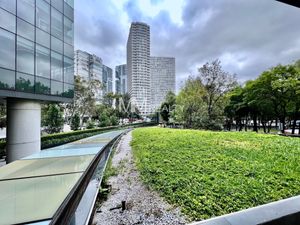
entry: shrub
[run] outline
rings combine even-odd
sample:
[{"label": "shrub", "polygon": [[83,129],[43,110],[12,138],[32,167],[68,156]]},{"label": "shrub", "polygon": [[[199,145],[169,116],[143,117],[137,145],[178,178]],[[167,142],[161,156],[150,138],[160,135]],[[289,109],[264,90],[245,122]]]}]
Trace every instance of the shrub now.
[{"label": "shrub", "polygon": [[87,127],[87,129],[91,129],[95,128],[95,122],[93,120],[89,120],[87,123],[86,129]]},{"label": "shrub", "polygon": [[76,114],[72,117],[71,122],[71,129],[74,131],[78,130],[80,125],[80,118],[78,114],[79,113],[74,113]]}]

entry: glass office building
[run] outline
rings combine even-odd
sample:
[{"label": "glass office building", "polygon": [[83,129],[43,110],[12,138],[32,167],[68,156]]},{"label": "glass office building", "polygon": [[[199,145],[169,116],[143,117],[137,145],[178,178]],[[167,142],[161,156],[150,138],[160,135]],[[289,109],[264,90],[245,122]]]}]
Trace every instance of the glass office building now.
[{"label": "glass office building", "polygon": [[11,97],[16,98],[31,99],[47,101],[67,102],[72,100],[73,96],[74,68],[74,27],[73,23],[74,19],[74,0],[0,0],[0,98],[7,98]]},{"label": "glass office building", "polygon": [[41,145],[40,141],[41,127],[41,102],[72,102],[74,92],[74,0],[0,0],[0,101],[6,101],[7,107],[6,151],[7,155],[6,160],[8,163],[40,151]]}]

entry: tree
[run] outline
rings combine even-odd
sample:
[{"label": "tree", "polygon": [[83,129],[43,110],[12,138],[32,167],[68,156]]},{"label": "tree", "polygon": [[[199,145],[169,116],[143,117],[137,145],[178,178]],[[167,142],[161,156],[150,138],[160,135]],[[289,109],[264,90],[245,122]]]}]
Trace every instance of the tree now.
[{"label": "tree", "polygon": [[79,76],[75,76],[74,85],[74,99],[73,103],[68,104],[65,106],[66,112],[69,118],[72,118],[75,114],[76,113],[79,115],[80,119],[80,126],[82,126],[85,117],[86,117],[90,118],[93,114],[95,112],[96,106],[97,97],[99,93],[99,92],[102,88],[100,81],[96,80],[93,80],[87,81],[83,79]]},{"label": "tree", "polygon": [[253,131],[258,131],[259,125],[262,125],[264,132],[269,132],[271,128],[272,123],[279,120],[282,124],[282,133],[284,131],[287,118],[291,118],[293,121],[293,133],[296,126],[296,121],[299,117],[300,103],[300,75],[299,71],[295,65],[279,65],[263,72],[256,80],[248,81],[243,88],[238,88],[231,92],[229,104],[226,106],[225,111],[228,119],[234,117],[237,124],[241,121],[241,117],[245,117],[247,122],[249,116],[253,122]]},{"label": "tree", "polygon": [[169,119],[171,115],[171,112],[174,110],[176,101],[176,96],[173,92],[169,91],[166,96],[165,99],[165,100],[161,105],[160,110],[160,114],[162,118],[165,122],[169,122]]},{"label": "tree", "polygon": [[244,100],[245,93],[245,89],[240,86],[237,87],[227,94],[228,102],[225,107],[224,109],[224,113],[226,117],[225,122],[225,123],[227,130],[231,130],[232,125],[234,121],[236,125],[236,129],[240,131],[242,130],[244,125],[245,125],[245,130],[247,126],[246,127],[247,122],[247,118],[249,114],[249,109],[247,104]]},{"label": "tree", "polygon": [[43,107],[44,114],[43,112],[42,125],[45,126],[46,126],[46,131],[51,134],[53,133],[57,133],[62,131],[64,123],[63,114],[63,112],[59,105],[55,104],[50,104]]},{"label": "tree", "polygon": [[199,77],[194,78],[190,76],[185,83],[184,86],[178,95],[176,99],[176,103],[174,116],[176,121],[183,124],[187,128],[204,128],[204,122],[207,117],[205,108],[207,108],[203,100],[203,96],[205,95],[205,89]]},{"label": "tree", "polygon": [[208,127],[213,125],[220,124],[223,119],[222,116],[224,110],[224,106],[223,102],[225,94],[231,91],[237,86],[237,82],[235,76],[228,73],[223,70],[221,66],[221,62],[219,60],[215,60],[210,63],[205,63],[202,67],[198,69],[199,73],[199,77],[205,89],[205,93],[203,99],[207,106],[208,123]]}]

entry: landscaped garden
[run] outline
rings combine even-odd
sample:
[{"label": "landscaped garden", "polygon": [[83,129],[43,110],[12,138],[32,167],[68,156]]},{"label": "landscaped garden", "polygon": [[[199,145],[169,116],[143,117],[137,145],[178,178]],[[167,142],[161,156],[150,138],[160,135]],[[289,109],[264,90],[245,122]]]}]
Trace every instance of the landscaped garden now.
[{"label": "landscaped garden", "polygon": [[218,132],[191,130],[181,130],[162,128],[140,128],[133,131],[133,138],[132,145],[135,159],[143,180],[149,187],[157,191],[170,203],[181,207],[182,211],[192,220],[200,220],[233,212],[293,196],[300,194],[300,138],[281,137],[276,135],[251,133],[247,132]]}]

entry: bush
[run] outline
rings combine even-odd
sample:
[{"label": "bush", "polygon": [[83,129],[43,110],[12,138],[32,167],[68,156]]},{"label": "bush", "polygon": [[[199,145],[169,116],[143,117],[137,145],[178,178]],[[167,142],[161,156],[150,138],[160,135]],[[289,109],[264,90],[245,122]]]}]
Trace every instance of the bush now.
[{"label": "bush", "polygon": [[72,117],[71,122],[71,129],[74,131],[78,130],[80,125],[80,118],[78,114],[77,113]]},{"label": "bush", "polygon": [[114,126],[119,124],[119,122],[118,118],[114,115],[110,117],[110,122],[112,126]]},{"label": "bush", "polygon": [[54,104],[50,104],[47,110],[46,109],[46,114],[42,117],[44,117],[42,123],[45,127],[46,125],[46,131],[49,133],[56,133],[62,131],[64,123],[63,114],[62,110],[61,109],[58,105]]},{"label": "bush", "polygon": [[95,122],[93,120],[89,120],[87,123],[86,129],[87,127],[87,129],[91,129],[95,128]]}]

